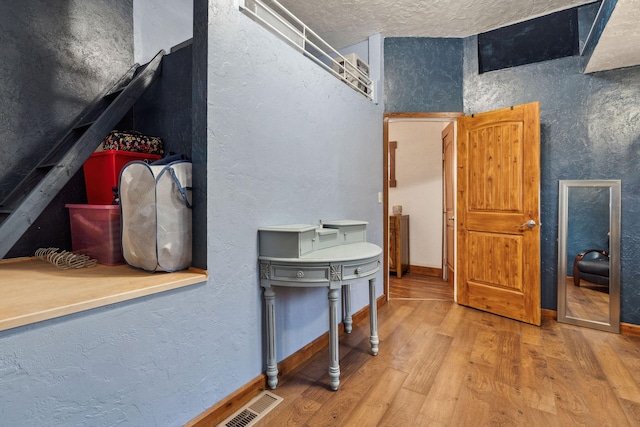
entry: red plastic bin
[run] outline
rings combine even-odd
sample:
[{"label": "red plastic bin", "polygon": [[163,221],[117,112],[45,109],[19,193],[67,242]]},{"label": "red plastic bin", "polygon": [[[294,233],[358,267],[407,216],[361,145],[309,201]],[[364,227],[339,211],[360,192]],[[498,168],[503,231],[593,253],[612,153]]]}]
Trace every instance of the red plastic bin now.
[{"label": "red plastic bin", "polygon": [[120,205],[100,205],[68,204],[64,206],[69,209],[72,246],[72,252],[87,255],[97,260],[99,264],[112,265],[125,264],[122,253],[121,242]]},{"label": "red plastic bin", "polygon": [[119,174],[124,166],[131,161],[140,160],[154,161],[160,159],[160,155],[114,150],[106,150],[93,153],[83,166],[85,181],[88,203],[91,205],[110,205],[113,201],[113,187],[118,185]]}]

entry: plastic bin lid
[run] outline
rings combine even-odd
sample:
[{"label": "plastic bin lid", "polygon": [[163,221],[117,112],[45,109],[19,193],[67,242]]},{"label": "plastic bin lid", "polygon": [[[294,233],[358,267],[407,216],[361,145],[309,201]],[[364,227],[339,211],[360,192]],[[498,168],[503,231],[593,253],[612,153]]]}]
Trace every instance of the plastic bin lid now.
[{"label": "plastic bin lid", "polygon": [[65,207],[71,209],[94,209],[113,210],[118,209],[119,211],[120,206],[118,205],[105,205],[85,204],[65,204]]}]

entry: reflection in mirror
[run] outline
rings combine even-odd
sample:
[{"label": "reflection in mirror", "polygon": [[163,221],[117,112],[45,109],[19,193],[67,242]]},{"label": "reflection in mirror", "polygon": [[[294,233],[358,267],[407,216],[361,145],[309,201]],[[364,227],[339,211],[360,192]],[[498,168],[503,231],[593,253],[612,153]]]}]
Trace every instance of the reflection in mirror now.
[{"label": "reflection in mirror", "polygon": [[558,321],[613,332],[619,332],[620,290],[620,180],[564,180],[560,182],[559,195],[558,254]]}]

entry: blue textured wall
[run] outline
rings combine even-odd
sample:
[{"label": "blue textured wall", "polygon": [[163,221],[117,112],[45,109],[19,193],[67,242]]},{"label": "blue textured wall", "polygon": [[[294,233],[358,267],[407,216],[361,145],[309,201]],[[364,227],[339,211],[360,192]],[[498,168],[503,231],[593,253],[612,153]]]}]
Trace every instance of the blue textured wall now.
[{"label": "blue textured wall", "polygon": [[640,226],[640,175],[637,168],[640,163],[640,66],[586,75],[580,73],[581,57],[571,57],[482,74],[477,73],[476,36],[464,39],[464,87],[465,113],[472,113],[536,101],[540,101],[541,115],[541,207],[542,307],[556,310],[557,302],[557,253],[558,179],[622,179],[622,237],[621,246],[622,284],[621,321],[640,325],[640,270],[637,259],[640,249],[640,239],[637,232]]},{"label": "blue textured wall", "polygon": [[384,94],[385,112],[460,112],[463,108],[462,90],[463,76],[463,60],[462,39],[452,38],[386,38],[384,44]]},{"label": "blue textured wall", "polygon": [[[207,261],[210,279],[205,283],[0,332],[0,426],[180,426],[264,372],[262,293],[257,276],[257,230],[258,226],[346,218],[369,220],[368,240],[382,246],[382,205],[377,203],[377,193],[382,190],[382,106],[373,104],[239,12],[233,0],[210,0],[204,14],[202,0],[196,1],[196,37],[206,37],[209,44],[194,40],[196,90],[206,91],[208,101],[196,96],[196,114],[202,119],[202,106],[207,108],[206,134],[197,122],[193,150],[198,152],[198,161],[206,161],[208,172],[198,176],[207,180]],[[278,360],[285,357],[328,331],[327,289],[286,289],[277,291]],[[368,303],[367,283],[354,284],[353,308],[356,312]],[[206,86],[201,61],[203,52],[207,50]],[[382,273],[378,274],[378,295],[382,294]]]},{"label": "blue textured wall", "polygon": [[133,18],[135,23],[133,45],[135,62],[142,64],[149,62],[159,50],[164,49],[168,54],[171,48],[193,37],[194,0],[133,0]]},{"label": "blue textured wall", "polygon": [[[211,313],[207,318],[205,348],[213,351],[207,358],[209,372],[213,366],[216,381],[205,384],[207,390],[197,398],[202,409],[243,385],[264,370],[262,297],[257,274],[257,229],[261,226],[297,223],[317,224],[319,220],[346,218],[368,220],[367,240],[382,246],[383,213],[376,194],[382,190],[382,108],[348,87],[233,7],[234,0],[218,0],[209,8],[208,175],[208,229],[209,233],[208,266],[210,285],[207,289]],[[284,289],[277,289],[276,313],[278,361],[296,351],[328,330],[327,289]],[[364,307],[368,300],[366,282],[354,286],[354,312]],[[382,277],[379,273],[378,294],[382,294]]]},{"label": "blue textured wall", "polygon": [[[69,124],[100,94],[107,90],[133,64],[133,48],[130,41],[133,35],[132,0],[81,1],[77,0],[26,0],[18,2],[1,1],[0,9],[0,201],[39,163],[48,151],[67,132]],[[52,246],[71,249],[68,226],[51,227],[51,224],[69,224],[69,218],[64,203],[87,203],[82,172],[76,174],[8,254],[7,258],[21,256],[31,256],[37,248]]]}]

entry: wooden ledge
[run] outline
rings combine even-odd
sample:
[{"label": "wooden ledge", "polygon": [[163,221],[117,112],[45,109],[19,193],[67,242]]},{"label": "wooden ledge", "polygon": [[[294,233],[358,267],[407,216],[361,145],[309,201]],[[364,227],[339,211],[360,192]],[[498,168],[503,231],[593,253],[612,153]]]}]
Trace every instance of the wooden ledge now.
[{"label": "wooden ledge", "polygon": [[99,265],[89,268],[62,270],[45,261],[34,258],[18,258],[0,261],[0,331],[9,329],[140,297],[208,281],[206,270],[191,269],[172,273],[159,272],[151,273],[136,270],[126,265],[112,266]]}]

